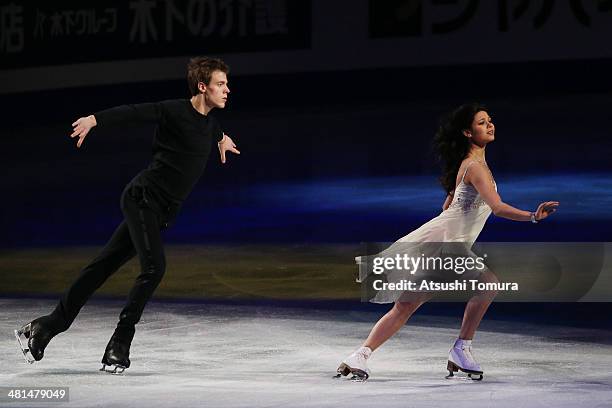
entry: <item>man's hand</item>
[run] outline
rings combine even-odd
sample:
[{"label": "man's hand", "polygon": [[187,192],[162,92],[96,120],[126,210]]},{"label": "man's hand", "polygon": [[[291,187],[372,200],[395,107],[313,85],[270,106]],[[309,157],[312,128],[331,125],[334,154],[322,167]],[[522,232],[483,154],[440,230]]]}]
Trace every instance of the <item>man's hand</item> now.
[{"label": "man's hand", "polygon": [[240,154],[240,152],[236,149],[236,145],[233,141],[228,135],[224,134],[223,133],[223,138],[219,143],[218,141],[218,146],[221,158],[221,163],[225,163],[226,161],[226,157],[225,153],[228,151],[236,154]]},{"label": "man's hand", "polygon": [[85,138],[91,129],[97,125],[97,121],[93,115],[90,115],[86,117],[82,117],[78,119],[72,124],[73,128],[73,132],[70,136],[71,138],[78,137],[79,139],[77,143],[77,148],[80,148]]}]

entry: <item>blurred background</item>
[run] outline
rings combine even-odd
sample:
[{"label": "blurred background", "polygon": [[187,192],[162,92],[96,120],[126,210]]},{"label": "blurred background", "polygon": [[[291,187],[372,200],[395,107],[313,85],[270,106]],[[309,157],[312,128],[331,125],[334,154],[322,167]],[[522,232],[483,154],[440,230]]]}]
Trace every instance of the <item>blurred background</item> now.
[{"label": "blurred background", "polygon": [[[463,102],[478,101],[488,106],[496,127],[496,141],[486,149],[503,201],[531,211],[543,200],[560,200],[561,208],[551,219],[536,225],[491,218],[480,237],[484,241],[609,241],[612,224],[612,144],[609,139],[612,124],[612,1],[548,0],[533,1],[423,0],[202,0],[198,1],[140,0],[84,4],[76,1],[34,2],[0,0],[0,94],[2,98],[2,221],[0,275],[5,295],[60,292],[83,264],[105,242],[121,219],[118,199],[126,183],[149,163],[153,127],[95,128],[80,150],[69,137],[74,119],[114,105],[189,97],[184,68],[191,55],[221,56],[231,67],[229,103],[224,111],[212,111],[243,153],[222,166],[215,151],[201,180],[185,204],[175,226],[165,234],[170,257],[196,277],[178,284],[169,272],[159,292],[169,296],[206,297],[212,288],[185,289],[185,282],[202,281],[197,274],[224,271],[239,285],[250,265],[259,265],[271,281],[296,271],[318,274],[326,287],[342,288],[342,293],[312,294],[314,298],[358,298],[358,288],[352,281],[352,259],[362,242],[396,240],[439,213],[445,195],[437,181],[440,172],[430,145],[441,116]],[[133,275],[109,283],[108,293],[123,293],[123,280],[129,284]],[[276,299],[273,289],[249,295]],[[248,297],[251,284],[236,290]]]}]

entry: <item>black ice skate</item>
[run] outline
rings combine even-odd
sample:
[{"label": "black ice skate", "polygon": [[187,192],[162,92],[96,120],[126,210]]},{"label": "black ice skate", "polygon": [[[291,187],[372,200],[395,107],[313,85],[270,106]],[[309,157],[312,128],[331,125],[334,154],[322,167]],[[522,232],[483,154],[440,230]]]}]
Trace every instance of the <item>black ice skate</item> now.
[{"label": "black ice skate", "polygon": [[31,364],[42,359],[44,355],[44,351],[46,347],[55,334],[51,329],[41,323],[41,319],[39,318],[25,325],[19,329],[14,331],[15,336],[25,359],[30,364]]},{"label": "black ice skate", "polygon": [[126,369],[130,367],[130,361],[129,357],[130,343],[118,339],[113,336],[107,346],[101,361],[103,365],[100,371],[104,371],[113,374],[122,374]]}]

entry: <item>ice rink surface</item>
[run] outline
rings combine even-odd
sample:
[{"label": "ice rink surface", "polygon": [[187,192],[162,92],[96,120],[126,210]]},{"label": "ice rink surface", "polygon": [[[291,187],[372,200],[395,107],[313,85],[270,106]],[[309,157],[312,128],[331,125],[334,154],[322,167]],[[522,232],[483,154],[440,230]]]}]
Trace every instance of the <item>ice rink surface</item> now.
[{"label": "ice rink surface", "polygon": [[213,304],[151,302],[137,330],[131,353],[132,366],[122,376],[98,372],[100,359],[121,310],[121,302],[91,302],[86,305],[70,330],[56,337],[47,348],[44,359],[33,365],[25,364],[12,332],[21,324],[50,311],[55,302],[44,300],[0,299],[0,325],[2,333],[0,387],[69,387],[69,403],[0,403],[9,407],[41,406],[100,407],[451,407],[612,407],[612,331],[484,320],[474,342],[474,354],[486,373],[483,382],[444,379],[447,353],[457,333],[460,319],[416,314],[401,331],[373,355],[369,361],[372,377],[364,383],[332,378],[339,362],[362,342],[378,317],[378,313],[263,306],[237,306]]}]

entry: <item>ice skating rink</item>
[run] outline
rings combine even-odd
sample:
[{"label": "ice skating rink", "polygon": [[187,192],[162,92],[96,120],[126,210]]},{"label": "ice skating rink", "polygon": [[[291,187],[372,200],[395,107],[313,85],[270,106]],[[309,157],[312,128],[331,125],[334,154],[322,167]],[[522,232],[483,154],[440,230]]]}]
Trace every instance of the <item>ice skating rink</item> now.
[{"label": "ice skating rink", "polygon": [[70,330],[56,337],[47,348],[44,360],[32,365],[25,364],[13,336],[13,330],[21,324],[50,310],[54,302],[45,300],[0,299],[0,325],[3,339],[0,345],[0,385],[12,387],[69,387],[70,402],[64,404],[33,402],[2,403],[2,406],[143,407],[441,407],[612,407],[612,331],[485,320],[474,343],[474,353],[486,372],[482,382],[445,379],[446,355],[459,327],[459,318],[427,316],[417,313],[405,327],[370,358],[371,379],[364,384],[331,378],[341,359],[360,344],[378,317],[379,313],[264,306],[238,306],[214,304],[151,302],[138,327],[131,354],[132,366],[123,376],[98,372],[100,359],[121,308],[122,302],[93,301],[86,305]]}]

